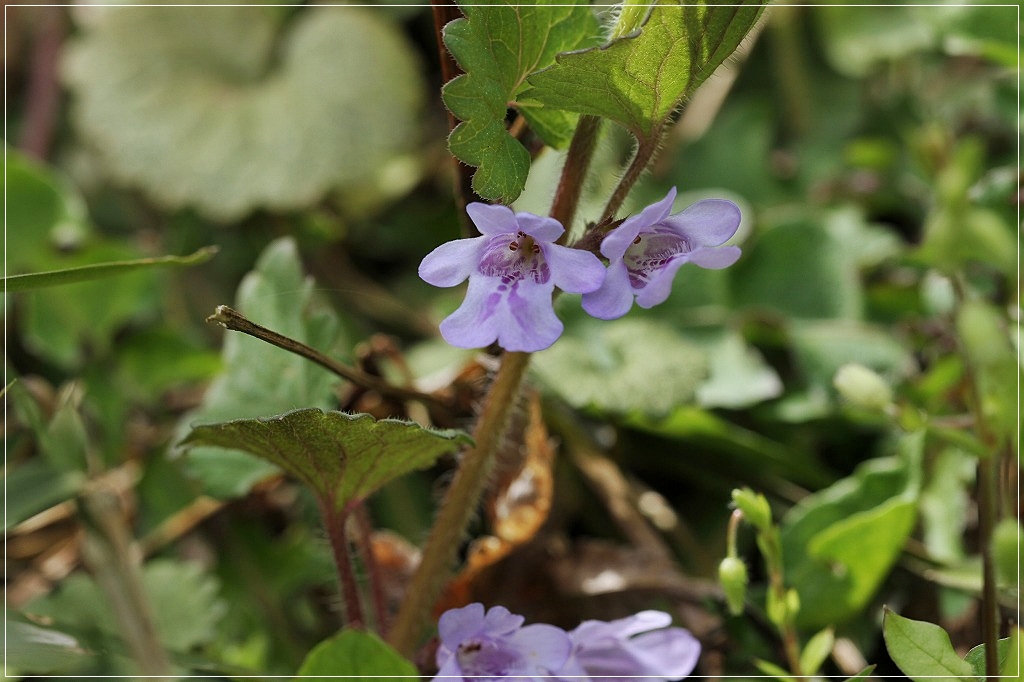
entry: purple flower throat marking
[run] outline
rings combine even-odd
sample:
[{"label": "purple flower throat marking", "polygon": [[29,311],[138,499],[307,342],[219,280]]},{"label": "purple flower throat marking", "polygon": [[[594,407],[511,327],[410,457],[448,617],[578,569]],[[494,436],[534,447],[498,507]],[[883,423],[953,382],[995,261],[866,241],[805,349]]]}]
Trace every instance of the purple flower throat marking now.
[{"label": "purple flower throat marking", "polygon": [[514,288],[519,281],[526,279],[535,284],[544,284],[550,280],[550,270],[539,244],[520,230],[515,235],[505,234],[494,236],[488,241],[478,267],[480,274],[490,277],[499,277],[502,283],[498,286],[498,291],[504,291],[509,287]]},{"label": "purple flower throat marking", "polygon": [[627,268],[632,289],[644,288],[650,280],[652,274],[664,267],[677,256],[692,251],[692,247],[686,239],[673,231],[661,229],[654,230],[637,236],[624,255],[623,260]]}]

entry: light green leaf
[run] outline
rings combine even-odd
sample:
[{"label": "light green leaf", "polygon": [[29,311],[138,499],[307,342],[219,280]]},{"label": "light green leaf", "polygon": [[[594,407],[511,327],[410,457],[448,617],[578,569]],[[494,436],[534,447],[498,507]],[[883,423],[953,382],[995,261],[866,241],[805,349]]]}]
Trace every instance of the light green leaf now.
[{"label": "light green leaf", "polygon": [[51,271],[7,276],[3,278],[3,291],[12,292],[74,283],[115,276],[154,267],[188,267],[206,262],[216,254],[217,247],[205,247],[188,256],[171,256],[102,263]]},{"label": "light green leaf", "polygon": [[368,680],[382,676],[418,678],[418,672],[415,666],[373,633],[347,629],[320,643],[308,654],[297,674],[301,679],[318,681],[342,677],[352,680]]},{"label": "light green leaf", "polygon": [[606,412],[619,413],[635,412],[654,417],[664,416],[680,405],[692,404],[697,389],[707,372],[707,360],[702,350],[666,325],[646,320],[625,318],[610,322],[585,322],[576,326],[549,349],[534,355],[534,368],[549,385],[574,406],[593,407]]},{"label": "light green leaf", "polygon": [[787,670],[772,662],[760,659],[755,659],[754,663],[758,670],[765,675],[784,682],[796,682],[796,678],[790,674]]},{"label": "light green leaf", "polygon": [[968,521],[970,500],[967,488],[975,479],[976,459],[958,448],[946,448],[935,455],[931,467],[931,476],[921,496],[920,507],[923,530],[923,541],[930,557],[941,563],[950,564],[965,558],[963,535]]},{"label": "light green leaf", "polygon": [[917,498],[920,486],[920,462],[924,439],[921,432],[903,436],[899,445],[901,452],[895,456],[870,460],[859,467],[853,475],[801,501],[783,520],[781,538],[787,582],[799,591],[801,606],[796,622],[803,627],[820,627],[840,622],[858,612],[870,599],[896,560],[915,523]]},{"label": "light green leaf", "polygon": [[749,1],[733,5],[661,3],[654,8],[639,33],[623,37],[603,47],[560,55],[555,65],[528,78],[530,89],[523,94],[523,99],[532,99],[548,107],[605,117],[621,124],[641,139],[649,139],[667,119],[736,48],[761,15],[762,3]]},{"label": "light green leaf", "polygon": [[16,676],[20,673],[40,674],[65,672],[75,669],[94,658],[93,654],[87,650],[72,636],[54,629],[44,628],[28,623],[10,620],[9,616],[6,624],[5,661],[6,673]]},{"label": "light green leaf", "polygon": [[[525,147],[509,134],[505,126],[506,109],[522,93],[526,76],[553,63],[556,54],[595,44],[599,26],[589,5],[581,0],[556,4],[549,0],[530,5],[497,3],[489,5],[465,3],[462,8],[466,16],[444,26],[444,43],[465,72],[445,85],[442,94],[446,105],[461,122],[448,138],[451,152],[464,162],[478,168],[473,178],[473,189],[484,198],[510,203],[523,191],[530,166],[530,156]],[[560,147],[568,142],[576,118],[565,112],[524,107],[520,109],[533,129],[549,144]]]},{"label": "light green leaf", "polygon": [[242,450],[279,466],[309,485],[324,502],[341,511],[352,503],[363,500],[389,481],[414,470],[430,466],[438,458],[471,443],[471,439],[463,432],[431,430],[414,423],[388,419],[378,420],[367,414],[355,415],[312,408],[294,411],[277,417],[241,420],[224,423],[196,426],[182,442],[183,446],[205,445]]},{"label": "light green leaf", "polygon": [[936,677],[945,679],[974,680],[972,665],[960,659],[953,648],[948,635],[940,626],[931,623],[905,618],[886,608],[883,623],[883,633],[888,653],[899,668],[912,680],[925,680]]},{"label": "light green leaf", "polygon": [[[999,674],[1016,678],[1020,673],[1020,628],[1013,628],[1010,637],[998,640],[997,646],[999,666]],[[984,679],[986,675],[986,665],[985,658],[986,644],[981,644],[972,648],[965,657],[965,661],[971,666],[976,676],[980,679]]]},{"label": "light green leaf", "polygon": [[708,356],[710,367],[710,377],[698,387],[696,397],[699,404],[705,408],[722,407],[734,409],[742,408],[780,395],[783,387],[779,376],[764,360],[758,351],[747,344],[739,333],[725,331],[712,337],[709,343],[703,344]]},{"label": "light green leaf", "polygon": [[[179,439],[187,433],[191,424],[199,422],[207,423],[277,414],[302,407],[330,408],[336,402],[332,390],[339,380],[328,371],[302,358],[240,333],[229,332],[225,334],[222,356],[225,370],[210,386],[200,407],[182,418],[178,430]],[[333,311],[314,293],[314,282],[303,275],[295,242],[290,239],[281,239],[268,246],[252,271],[242,280],[236,299],[236,306],[248,319],[337,357],[347,345]],[[219,498],[245,494],[253,483],[279,471],[272,464],[250,456],[217,448],[199,447],[189,451],[188,469],[201,480],[208,493]]]},{"label": "light green leaf", "polygon": [[826,628],[815,634],[804,646],[800,656],[800,668],[804,675],[816,675],[824,662],[831,653],[835,640],[833,628]]},{"label": "light green leaf", "polygon": [[141,188],[160,204],[173,208],[192,206],[215,220],[236,221],[258,207],[283,212],[307,207],[337,188],[378,188],[389,165],[416,148],[424,89],[416,54],[401,33],[378,12],[357,6],[303,7],[284,20],[277,8],[261,6],[196,6],[186,12],[174,6],[109,7],[68,44],[62,74],[73,95],[72,122],[116,180]]}]

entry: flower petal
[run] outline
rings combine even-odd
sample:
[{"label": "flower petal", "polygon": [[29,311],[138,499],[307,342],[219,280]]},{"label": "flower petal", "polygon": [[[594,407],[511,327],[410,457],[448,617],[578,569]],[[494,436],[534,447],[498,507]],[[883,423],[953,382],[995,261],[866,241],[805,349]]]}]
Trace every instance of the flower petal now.
[{"label": "flower petal", "polygon": [[498,343],[505,349],[511,351],[533,352],[542,350],[553,344],[562,333],[563,325],[554,313],[552,299],[554,282],[550,280],[546,283],[538,284],[522,280],[512,286],[499,309],[499,320],[497,324]]},{"label": "flower petal", "polygon": [[563,233],[564,229],[560,222],[552,218],[540,216],[528,213],[516,213],[515,217],[518,224],[518,229],[533,237],[539,242],[553,242],[559,238]]},{"label": "flower petal", "polygon": [[467,205],[466,210],[474,224],[483,235],[493,236],[506,233],[515,233],[518,229],[516,217],[512,210],[505,206],[475,202]]},{"label": "flower petal", "polygon": [[676,680],[685,677],[691,673],[697,663],[701,650],[701,646],[698,640],[686,630],[678,627],[673,627],[647,632],[629,640],[628,645],[633,656],[642,667],[633,674],[638,675],[654,675],[669,680]]},{"label": "flower petal", "polygon": [[664,302],[669,296],[675,275],[679,268],[688,261],[688,253],[674,258],[665,265],[652,272],[646,285],[637,292],[636,303],[643,308],[650,308]]},{"label": "flower petal", "polygon": [[625,263],[621,260],[613,262],[606,271],[604,280],[600,288],[595,291],[584,294],[582,298],[582,306],[585,311],[592,316],[601,319],[609,320],[621,317],[629,311],[633,303],[634,294],[630,284],[628,272]]},{"label": "flower petal", "polygon": [[454,651],[462,641],[476,634],[482,630],[484,622],[484,606],[480,603],[473,603],[461,608],[451,609],[442,614],[438,622],[438,631],[441,641],[450,651]]},{"label": "flower petal", "polygon": [[442,244],[429,253],[422,261],[418,270],[419,277],[431,285],[442,287],[450,287],[459,284],[468,278],[477,268],[486,240],[481,237],[456,240]]},{"label": "flower petal", "polygon": [[665,219],[669,214],[676,196],[676,190],[673,186],[662,200],[644,208],[640,213],[627,219],[604,239],[601,245],[601,253],[606,257],[612,260],[621,258],[635,238],[642,232]]},{"label": "flower petal", "polygon": [[489,608],[484,618],[484,628],[488,635],[496,636],[511,633],[521,626],[525,620],[524,616],[513,614],[505,607],[499,605]]},{"label": "flower petal", "polygon": [[711,269],[720,269],[730,266],[736,262],[741,254],[741,248],[734,246],[725,246],[721,247],[699,247],[687,255],[687,261],[704,268]]},{"label": "flower petal", "polygon": [[605,273],[605,267],[597,257],[590,252],[548,243],[541,243],[540,248],[549,267],[552,278],[556,286],[564,291],[574,293],[583,293],[593,291],[599,288],[604,281]]},{"label": "flower petal", "polygon": [[503,294],[496,289],[500,279],[481,276],[471,276],[465,300],[458,309],[441,322],[440,329],[442,336],[449,344],[464,348],[480,348],[488,345],[497,339],[502,323]]},{"label": "flower petal", "polygon": [[545,624],[532,624],[524,627],[510,636],[507,641],[523,658],[529,664],[527,668],[518,672],[528,675],[540,675],[551,674],[560,670],[568,660],[572,649],[572,642],[566,632],[560,628]]},{"label": "flower petal", "polygon": [[660,222],[670,227],[695,247],[702,246],[717,246],[723,244],[737,232],[741,219],[740,208],[733,202],[722,199],[707,199],[695,203],[680,212]]},{"label": "flower petal", "polygon": [[436,655],[436,662],[439,669],[434,679],[437,682],[446,678],[458,677],[462,677],[462,672],[459,665],[458,660],[453,651],[442,644],[438,649]]}]

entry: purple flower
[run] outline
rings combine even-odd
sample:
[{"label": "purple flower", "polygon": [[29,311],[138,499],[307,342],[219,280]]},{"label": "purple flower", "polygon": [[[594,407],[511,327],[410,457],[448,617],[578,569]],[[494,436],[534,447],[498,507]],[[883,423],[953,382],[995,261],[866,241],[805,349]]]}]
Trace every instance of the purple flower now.
[{"label": "purple flower", "polygon": [[483,347],[496,340],[505,350],[533,352],[548,348],[560,335],[564,327],[553,311],[552,295],[555,285],[567,292],[582,293],[593,291],[601,285],[606,271],[599,259],[591,253],[554,244],[564,230],[559,221],[526,213],[514,213],[505,206],[471,203],[466,210],[483,236],[452,241],[441,245],[424,258],[419,268],[420,278],[435,286],[450,287],[469,279],[467,295],[461,306],[441,323],[440,330],[445,340],[452,345],[467,348]]},{"label": "purple flower", "polygon": [[739,258],[740,250],[737,246],[720,246],[735,234],[741,219],[739,208],[732,202],[720,199],[702,200],[674,215],[669,215],[677,192],[673,187],[664,199],[646,208],[637,215],[629,218],[606,236],[601,245],[601,253],[610,260],[606,276],[600,289],[584,293],[582,306],[590,315],[603,319],[616,319],[629,311],[634,299],[640,307],[649,308],[665,301],[669,295],[675,272],[688,261],[704,268],[719,269],[731,265]]},{"label": "purple flower", "polygon": [[518,679],[522,680],[543,678],[562,668],[570,656],[573,644],[564,630],[551,625],[535,624],[523,627],[524,618],[510,613],[505,607],[495,606],[486,611],[481,603],[474,603],[464,607],[446,611],[439,620],[438,629],[441,641],[436,657],[439,670],[435,680],[452,677],[477,680]]},{"label": "purple flower", "polygon": [[644,611],[629,617],[609,622],[592,620],[583,622],[569,634],[574,646],[572,656],[566,666],[558,672],[558,678],[602,678],[599,682],[629,682],[627,678],[641,676],[666,680],[677,680],[688,676],[695,666],[701,650],[700,643],[687,630],[677,627],[667,627],[672,620],[668,613],[656,611]]}]

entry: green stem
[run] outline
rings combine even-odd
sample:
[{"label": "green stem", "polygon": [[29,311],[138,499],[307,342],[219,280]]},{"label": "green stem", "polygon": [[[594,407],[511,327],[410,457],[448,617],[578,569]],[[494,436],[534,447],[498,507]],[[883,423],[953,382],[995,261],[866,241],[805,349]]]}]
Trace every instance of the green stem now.
[{"label": "green stem", "polygon": [[[787,592],[784,582],[784,576],[781,543],[777,527],[772,526],[770,530],[759,534],[760,546],[766,561],[769,578],[769,587],[777,603],[786,604],[787,600]],[[800,659],[800,643],[793,616],[787,604],[785,610],[785,614],[781,621],[775,623],[780,633],[784,651],[790,671],[794,676],[799,677],[803,675]]]},{"label": "green stem", "polygon": [[448,579],[466,528],[476,512],[495,460],[495,456],[506,431],[530,357],[529,353],[505,352],[474,432],[475,447],[467,451],[446,494],[423,551],[422,559],[407,589],[406,596],[389,637],[392,645],[403,655],[411,656],[419,643],[431,610]]},{"label": "green stem", "polygon": [[983,562],[982,627],[985,645],[985,660],[986,676],[988,680],[995,680],[999,674],[998,646],[999,630],[999,618],[996,573],[992,545],[992,537],[997,515],[996,491],[997,481],[996,452],[990,456],[979,459],[977,468],[978,484],[979,526],[981,538],[981,551]]},{"label": "green stem", "polygon": [[338,576],[341,597],[345,614],[345,625],[361,629],[365,622],[363,614],[359,588],[352,564],[345,527],[348,513],[336,509],[333,500],[321,500],[321,513],[331,548]]}]

